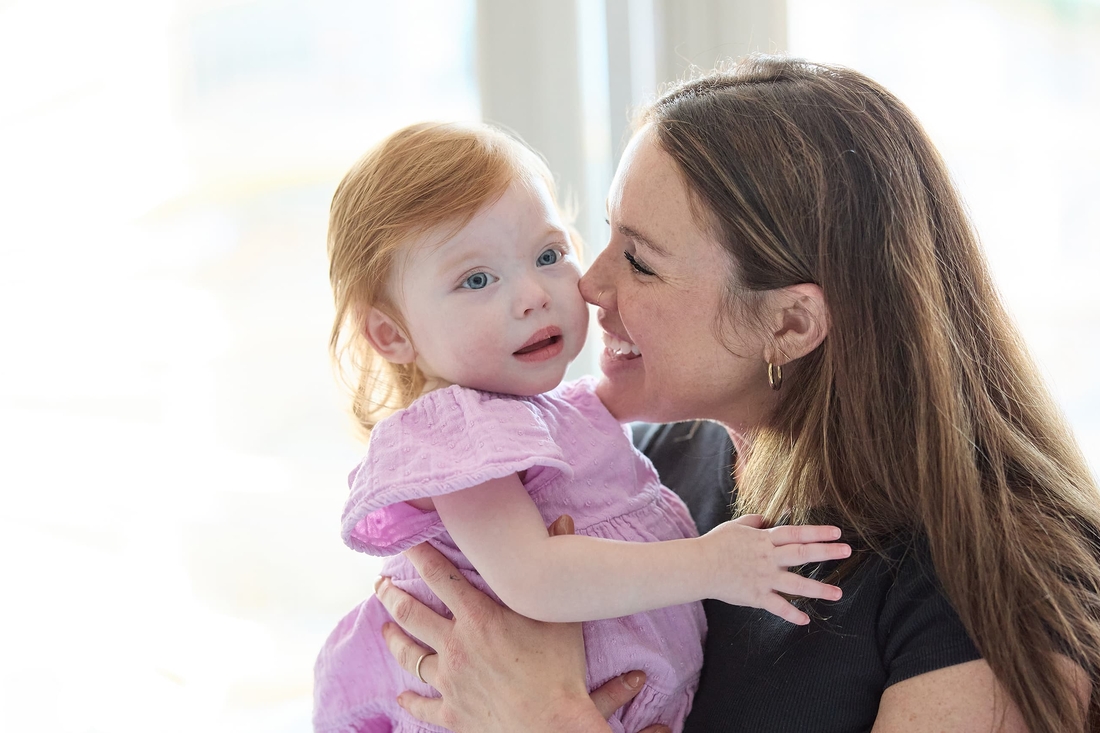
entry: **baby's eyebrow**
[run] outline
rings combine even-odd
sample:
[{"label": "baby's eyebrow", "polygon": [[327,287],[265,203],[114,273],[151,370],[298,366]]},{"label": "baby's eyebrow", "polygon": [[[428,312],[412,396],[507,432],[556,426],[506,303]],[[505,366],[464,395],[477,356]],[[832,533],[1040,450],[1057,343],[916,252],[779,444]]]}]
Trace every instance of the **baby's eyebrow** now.
[{"label": "baby's eyebrow", "polygon": [[439,263],[439,268],[440,272],[447,273],[466,268],[470,263],[475,262],[483,257],[484,253],[479,250],[472,251],[468,248],[460,248],[443,256]]},{"label": "baby's eyebrow", "polygon": [[543,233],[542,239],[546,240],[552,237],[565,239],[566,241],[570,241],[571,237],[568,228],[564,227],[560,227],[553,224],[549,224]]}]

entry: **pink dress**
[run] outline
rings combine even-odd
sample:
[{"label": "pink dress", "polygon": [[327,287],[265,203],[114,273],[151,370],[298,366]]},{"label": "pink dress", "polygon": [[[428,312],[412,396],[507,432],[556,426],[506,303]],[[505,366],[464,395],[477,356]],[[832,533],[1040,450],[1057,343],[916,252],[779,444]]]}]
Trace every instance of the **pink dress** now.
[{"label": "pink dress", "polygon": [[[381,573],[441,614],[447,611],[400,552],[427,540],[452,561],[475,587],[497,598],[453,542],[436,513],[418,510],[404,501],[444,494],[526,470],[524,483],[547,524],[564,513],[573,516],[577,534],[612,539],[647,542],[696,536],[696,529],[684,504],[660,482],[651,462],[633,448],[627,427],[620,425],[595,396],[593,379],[584,379],[531,398],[492,394],[454,386],[432,392],[375,426],[366,457],[349,478],[351,494],[343,515],[343,537],[351,548],[389,558]],[[633,668],[645,670],[648,682],[640,694],[609,721],[613,731],[630,733],[659,722],[681,731],[700,676],[705,620],[701,604],[695,603],[583,624],[589,690]],[[373,595],[341,620],[324,645],[315,666],[314,731],[329,733],[443,730],[414,720],[394,700],[404,689],[430,696],[438,693],[398,666],[386,649],[379,629],[390,617]]]}]

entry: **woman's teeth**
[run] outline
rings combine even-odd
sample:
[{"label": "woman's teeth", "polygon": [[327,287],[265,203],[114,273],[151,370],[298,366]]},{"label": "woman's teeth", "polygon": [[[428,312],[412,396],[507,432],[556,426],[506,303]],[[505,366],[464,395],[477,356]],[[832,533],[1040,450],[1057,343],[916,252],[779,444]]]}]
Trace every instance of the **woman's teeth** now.
[{"label": "woman's teeth", "polygon": [[629,354],[638,355],[641,353],[637,345],[627,341],[622,340],[604,331],[603,340],[605,346],[612,355],[617,356],[621,356]]}]

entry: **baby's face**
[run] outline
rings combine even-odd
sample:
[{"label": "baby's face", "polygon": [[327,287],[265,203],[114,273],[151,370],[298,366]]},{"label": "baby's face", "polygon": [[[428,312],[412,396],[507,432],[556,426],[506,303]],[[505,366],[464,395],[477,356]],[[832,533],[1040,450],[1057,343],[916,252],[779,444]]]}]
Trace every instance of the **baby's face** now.
[{"label": "baby's face", "polygon": [[572,242],[543,181],[535,176],[525,185],[514,184],[497,200],[481,210],[465,227],[439,245],[439,237],[426,236],[414,247],[400,269],[396,295],[416,354],[416,363],[429,379],[483,390],[519,395],[532,395],[548,391],[560,383],[567,367],[584,345],[589,313],[577,287],[580,269]]}]

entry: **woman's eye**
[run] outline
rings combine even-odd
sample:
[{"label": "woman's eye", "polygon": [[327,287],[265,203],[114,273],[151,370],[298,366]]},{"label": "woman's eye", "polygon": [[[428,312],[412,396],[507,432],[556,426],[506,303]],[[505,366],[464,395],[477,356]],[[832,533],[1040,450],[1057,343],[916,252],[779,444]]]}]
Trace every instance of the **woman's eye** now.
[{"label": "woman's eye", "polygon": [[495,277],[483,272],[477,272],[467,277],[463,282],[461,287],[473,290],[479,290],[484,288],[496,280]]},{"label": "woman's eye", "polygon": [[655,273],[636,260],[636,258],[628,251],[624,251],[623,254],[626,259],[635,271],[641,274],[653,276]]},{"label": "woman's eye", "polygon": [[558,262],[562,255],[556,249],[547,249],[539,255],[537,262],[537,266],[545,266],[552,265]]}]

